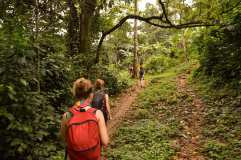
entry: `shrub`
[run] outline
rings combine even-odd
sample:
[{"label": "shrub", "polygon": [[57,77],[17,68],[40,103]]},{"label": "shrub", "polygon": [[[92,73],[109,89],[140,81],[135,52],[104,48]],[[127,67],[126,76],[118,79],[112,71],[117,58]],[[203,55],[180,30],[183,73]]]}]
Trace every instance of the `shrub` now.
[{"label": "shrub", "polygon": [[241,71],[241,65],[240,61],[241,57],[241,34],[240,30],[241,26],[241,15],[237,15],[234,19],[233,25],[223,28],[215,29],[211,29],[206,37],[203,33],[196,41],[196,43],[199,47],[199,53],[201,54],[200,65],[198,70],[199,74],[203,74],[205,76],[212,77],[215,87],[221,87],[225,85],[225,84],[229,84],[233,87],[239,89],[240,87],[241,75],[240,77]]},{"label": "shrub", "polygon": [[[68,88],[66,85],[69,79],[65,65],[61,65],[62,61],[54,58],[50,58],[47,60],[41,57],[42,66],[41,71],[43,72],[37,72],[37,63],[36,52],[30,44],[30,39],[22,27],[16,26],[15,29],[12,33],[0,32],[0,41],[3,42],[0,46],[0,63],[2,64],[0,68],[0,119],[1,125],[0,129],[1,137],[0,147],[1,159],[37,159],[46,159],[56,154],[59,150],[63,149],[60,144],[58,136],[60,113],[55,110],[53,103],[60,101],[65,103],[63,99],[66,99],[66,97],[62,99],[59,97],[63,97],[62,90]],[[38,91],[38,85],[39,81],[41,85],[40,91]],[[54,92],[59,92],[61,96],[52,94]],[[8,38],[8,43],[4,43],[5,38]]]},{"label": "shrub", "polygon": [[172,58],[162,55],[157,55],[159,56],[153,56],[148,59],[145,65],[146,71],[150,73],[160,73],[171,67],[176,64],[176,60]]}]

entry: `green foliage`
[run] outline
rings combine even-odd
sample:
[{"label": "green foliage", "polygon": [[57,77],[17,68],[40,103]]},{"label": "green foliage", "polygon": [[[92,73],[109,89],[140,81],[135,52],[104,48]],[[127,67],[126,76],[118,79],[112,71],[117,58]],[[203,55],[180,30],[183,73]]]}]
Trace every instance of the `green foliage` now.
[{"label": "green foliage", "polygon": [[124,122],[120,128],[119,128],[113,143],[111,145],[111,153],[109,153],[109,159],[119,159],[128,160],[130,159],[145,160],[151,159],[156,160],[168,160],[172,158],[176,151],[171,145],[172,141],[176,139],[180,132],[181,127],[177,119],[174,119],[173,114],[176,108],[176,102],[181,101],[176,93],[175,78],[179,71],[169,70],[167,73],[156,76],[148,77],[150,82],[148,86],[138,97],[137,103],[134,106],[134,112],[131,116],[130,120]]},{"label": "green foliage", "polygon": [[[37,59],[36,49],[31,42],[31,37],[22,25],[15,25],[14,29],[10,33],[8,29],[12,27],[12,23],[16,21],[14,19],[9,22],[8,26],[1,26],[3,27],[0,32],[0,63],[2,64],[0,68],[0,119],[1,125],[0,130],[2,139],[0,147],[1,159],[45,159],[57,154],[58,151],[63,149],[58,138],[58,134],[60,119],[60,112],[57,112],[57,107],[61,110],[62,105],[66,104],[64,96],[66,96],[69,82],[68,69],[63,62],[63,57],[61,61],[61,56],[50,54],[46,58],[42,51],[40,52],[41,57]],[[38,60],[41,61],[41,69],[39,73],[37,68]],[[38,90],[38,84],[42,84],[40,86],[40,93]]]},{"label": "green foliage", "polygon": [[238,160],[240,159],[241,152],[240,147],[241,149],[241,122],[240,118],[241,114],[240,105],[241,98],[240,94],[235,89],[231,89],[227,87],[217,90],[215,90],[208,85],[207,86],[207,81],[194,80],[200,83],[195,83],[196,86],[198,86],[198,90],[200,90],[200,93],[204,98],[206,106],[203,126],[206,128],[203,131],[204,137],[208,137],[203,140],[203,144],[202,149],[203,153],[210,159],[221,160],[227,159]]},{"label": "green foliage", "polygon": [[[67,26],[69,17],[66,1],[61,0],[47,1],[39,1],[39,7],[32,1],[14,1],[6,0],[0,2],[0,120],[1,124],[0,131],[0,149],[1,159],[36,160],[49,159],[58,160],[63,158],[63,145],[58,138],[59,122],[65,109],[73,103],[69,93],[72,83],[76,78],[85,77],[94,80],[99,77],[105,80],[110,94],[116,94],[134,83],[127,71],[127,66],[132,63],[131,25],[126,23],[109,37],[104,44],[101,60],[102,64],[93,66],[96,44],[101,32],[109,29],[128,12],[133,12],[133,7],[129,4],[131,0],[109,1],[101,0],[97,1],[97,9],[89,27],[84,33],[90,32],[88,44],[92,47],[84,54],[71,55],[66,55],[67,47],[72,41],[65,33],[71,25]],[[150,79],[150,85],[141,96],[135,116],[136,123],[128,122],[120,130],[116,141],[113,146],[114,151],[111,155],[111,159],[168,159],[176,152],[170,146],[170,140],[178,134],[180,124],[171,116],[176,106],[181,100],[186,99],[185,95],[179,95],[175,93],[176,89],[173,77],[180,72],[179,67],[175,70]],[[199,70],[206,76],[211,76],[217,86],[223,86],[229,82],[235,89],[240,89],[240,5],[235,6],[238,1],[220,1],[195,0],[192,5],[182,4],[177,1],[168,2],[171,9],[170,15],[188,16],[183,20],[192,19],[214,21],[218,16],[221,21],[231,23],[228,27],[208,31],[208,36],[201,33],[207,30],[192,30],[194,35],[199,32],[200,34],[197,46],[201,54],[201,66]],[[210,105],[210,112],[207,112],[210,117],[208,122],[217,126],[210,125],[205,134],[211,137],[205,144],[204,153],[213,159],[227,159],[226,155],[230,155],[240,160],[240,139],[239,102],[240,98],[235,97],[234,99],[221,99],[222,105],[218,105],[220,99],[214,100],[216,105]],[[181,38],[188,40],[192,37],[189,31],[181,36],[180,32],[155,28],[145,24],[140,23],[139,52],[143,60],[153,55],[147,62],[145,68],[152,73],[161,73],[177,63],[173,58],[179,58],[182,53]],[[140,15],[148,16],[159,15],[158,6],[147,5],[147,10]],[[162,111],[168,120],[164,122],[160,115]],[[78,15],[81,11],[76,4]],[[74,43],[79,44],[78,37]],[[189,13],[194,10],[194,14]],[[116,66],[111,66],[112,62]],[[217,138],[222,140],[212,140]],[[221,142],[224,138],[225,142]]]},{"label": "green foliage", "polygon": [[215,87],[221,87],[225,85],[225,84],[229,84],[233,87],[239,90],[240,88],[240,83],[241,77],[240,75],[241,65],[240,61],[241,57],[240,51],[241,38],[241,34],[240,30],[241,26],[241,16],[237,15],[233,20],[233,24],[224,28],[215,29],[211,29],[206,37],[203,33],[196,42],[199,47],[199,53],[201,53],[200,67],[197,72],[201,73],[205,76],[213,77],[213,83]]},{"label": "green foliage", "polygon": [[150,115],[148,114],[150,114],[148,110],[146,109],[137,109],[136,113],[135,114],[135,118],[138,119],[148,119]]},{"label": "green foliage", "polygon": [[222,143],[215,141],[210,141],[206,144],[205,149],[204,153],[205,152],[209,154],[207,155],[212,159],[218,160],[225,159],[225,155],[227,154],[226,145]]},{"label": "green foliage", "polygon": [[97,78],[102,78],[107,82],[107,86],[111,94],[115,94],[126,88],[132,84],[127,71],[121,72],[113,67],[102,66],[98,66],[96,70],[92,67],[93,61],[93,55],[84,56],[82,55],[77,55],[70,58],[64,55],[63,44],[63,37],[57,35],[57,40],[52,39],[48,36],[44,38],[40,37],[38,42],[33,43],[28,31],[21,25],[16,25],[14,30],[9,31],[15,21],[14,19],[7,25],[2,27],[0,31],[0,61],[1,65],[0,70],[0,119],[1,125],[0,130],[2,139],[0,147],[1,159],[25,159],[29,160],[34,159],[59,159],[63,158],[63,153],[64,147],[59,137],[59,130],[61,115],[68,106],[72,105],[73,101],[70,95],[70,89],[74,80],[80,77],[85,77],[94,80]]},{"label": "green foliage", "polygon": [[176,60],[165,55],[155,55],[148,58],[148,59],[145,63],[145,68],[148,73],[161,73],[168,69],[168,68],[172,67],[176,64]]},{"label": "green foliage", "polygon": [[210,160],[223,160],[232,158],[230,159],[235,160],[239,160],[241,157],[240,152],[241,154],[240,146],[241,148],[241,142],[239,141],[232,141],[232,143],[228,144],[223,143],[215,140],[209,140],[205,145],[203,150],[203,154],[204,153],[208,156]]},{"label": "green foliage", "polygon": [[110,158],[111,159],[121,159],[125,160],[132,159],[147,159],[159,160],[169,159],[171,155],[175,154],[174,153],[174,150],[170,148],[170,145],[167,139],[170,133],[169,126],[163,125],[158,122],[159,121],[149,120],[139,120],[139,121],[135,123],[130,125],[130,123],[125,123],[122,128],[118,131],[116,140],[114,145],[116,149],[112,149],[112,154]]},{"label": "green foliage", "polygon": [[73,70],[73,66],[72,62],[67,59],[61,54],[54,54],[52,53],[43,58],[41,62],[41,80],[40,82],[41,86],[41,90],[46,97],[54,108],[59,110],[60,111],[64,109],[62,108],[61,110],[61,106],[62,107],[68,104],[70,105],[71,103],[70,99],[73,97],[70,97],[71,93],[70,94],[70,89],[72,86],[72,82],[74,79],[74,73],[70,71]]},{"label": "green foliage", "polygon": [[115,94],[124,88],[128,87],[132,82],[129,78],[128,73],[106,67],[100,67],[98,71],[93,73],[90,68],[93,63],[93,55],[84,56],[82,55],[77,55],[70,58],[64,55],[65,50],[63,44],[63,37],[53,34],[43,37],[44,34],[40,34],[38,41],[33,41],[30,32],[21,24],[17,24],[13,27],[15,19],[12,19],[0,26],[0,61],[1,65],[0,70],[0,119],[1,125],[0,130],[2,139],[0,143],[0,151],[2,159],[23,159],[29,160],[33,159],[37,160],[46,159],[62,159],[64,147],[59,137],[59,130],[61,115],[67,107],[73,103],[70,95],[70,89],[74,80],[79,77],[96,78],[103,78],[107,83],[111,94]]}]

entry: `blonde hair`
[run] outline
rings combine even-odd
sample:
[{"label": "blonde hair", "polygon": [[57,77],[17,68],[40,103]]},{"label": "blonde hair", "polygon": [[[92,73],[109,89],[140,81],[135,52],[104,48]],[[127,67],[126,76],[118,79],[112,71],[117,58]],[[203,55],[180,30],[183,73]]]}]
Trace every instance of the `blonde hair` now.
[{"label": "blonde hair", "polygon": [[95,83],[95,88],[98,89],[102,89],[103,88],[105,83],[104,80],[100,79],[97,79]]},{"label": "blonde hair", "polygon": [[72,92],[74,97],[78,99],[83,98],[88,98],[90,95],[92,91],[93,86],[90,80],[84,78],[80,78],[78,79],[73,83],[73,87]]}]

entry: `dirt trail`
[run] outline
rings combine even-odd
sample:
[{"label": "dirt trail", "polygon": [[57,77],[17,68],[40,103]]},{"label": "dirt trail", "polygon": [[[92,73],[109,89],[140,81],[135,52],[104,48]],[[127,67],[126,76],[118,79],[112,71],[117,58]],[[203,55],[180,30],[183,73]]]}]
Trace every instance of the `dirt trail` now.
[{"label": "dirt trail", "polygon": [[141,92],[143,88],[140,87],[139,84],[137,84],[133,86],[125,91],[118,97],[114,103],[115,108],[111,108],[112,118],[113,119],[109,121],[108,125],[107,125],[110,137],[112,137],[118,127],[124,118],[125,118],[129,115],[130,109],[133,103],[137,97],[138,93],[140,93],[140,90]]},{"label": "dirt trail", "polygon": [[173,159],[174,160],[205,160],[205,158],[201,155],[199,151],[200,145],[200,141],[202,137],[201,130],[202,121],[203,121],[204,104],[200,98],[196,95],[192,89],[188,87],[187,82],[187,75],[185,74],[181,74],[177,79],[177,91],[192,99],[191,100],[190,102],[182,103],[180,105],[177,112],[178,116],[181,120],[184,129],[183,130],[182,137],[176,141],[177,145],[180,146],[180,150],[177,154]]}]

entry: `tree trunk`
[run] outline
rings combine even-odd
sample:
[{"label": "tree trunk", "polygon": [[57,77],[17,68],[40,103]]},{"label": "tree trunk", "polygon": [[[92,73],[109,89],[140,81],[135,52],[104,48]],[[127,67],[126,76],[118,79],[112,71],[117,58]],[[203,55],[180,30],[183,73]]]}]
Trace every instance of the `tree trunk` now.
[{"label": "tree trunk", "polygon": [[97,0],[80,0],[78,1],[80,8],[80,13],[78,13],[77,9],[73,0],[68,0],[68,6],[70,10],[70,15],[68,27],[68,39],[69,45],[68,43],[69,52],[70,56],[75,55],[79,53],[86,53],[90,46],[90,38],[89,40],[90,34],[91,20],[94,15],[97,3]]},{"label": "tree trunk", "polygon": [[[189,62],[187,50],[186,37],[185,32],[186,34],[186,30],[185,28],[182,32],[182,42],[183,50],[185,57],[185,62],[188,63]],[[181,9],[180,24],[183,22],[181,21],[184,16],[183,15],[182,9],[180,8]],[[185,1],[183,0],[182,1],[183,8],[185,5]]]},{"label": "tree trunk", "polygon": [[80,47],[79,45],[80,53],[86,53],[86,52],[90,46],[90,33],[91,21],[95,11],[97,3],[97,0],[83,0],[81,6],[81,12],[79,18],[80,16],[79,23],[79,41]]},{"label": "tree trunk", "polygon": [[69,20],[68,27],[68,41],[67,39],[68,45],[68,52],[70,56],[76,55],[80,51],[79,46],[79,39],[78,35],[79,31],[79,20],[76,7],[75,6],[73,1],[72,0],[68,0],[68,6],[70,10]]},{"label": "tree trunk", "polygon": [[[35,30],[34,43],[36,43],[37,42],[38,44],[39,27],[39,0],[35,0]],[[40,85],[40,55],[38,47],[37,46],[35,50],[37,57],[37,80],[38,78],[37,89],[37,90],[39,94],[41,90]]]},{"label": "tree trunk", "polygon": [[187,49],[186,39],[185,32],[187,30],[184,30],[182,36],[182,42],[183,50],[185,57],[185,62],[188,63],[189,61]]},{"label": "tree trunk", "polygon": [[[133,73],[132,77],[137,77],[138,68],[137,64],[138,66],[138,62],[137,47],[137,19],[134,19],[134,47],[133,52],[134,52],[133,67]],[[137,15],[137,0],[135,0],[134,5],[135,5],[134,8],[134,14]]]}]

